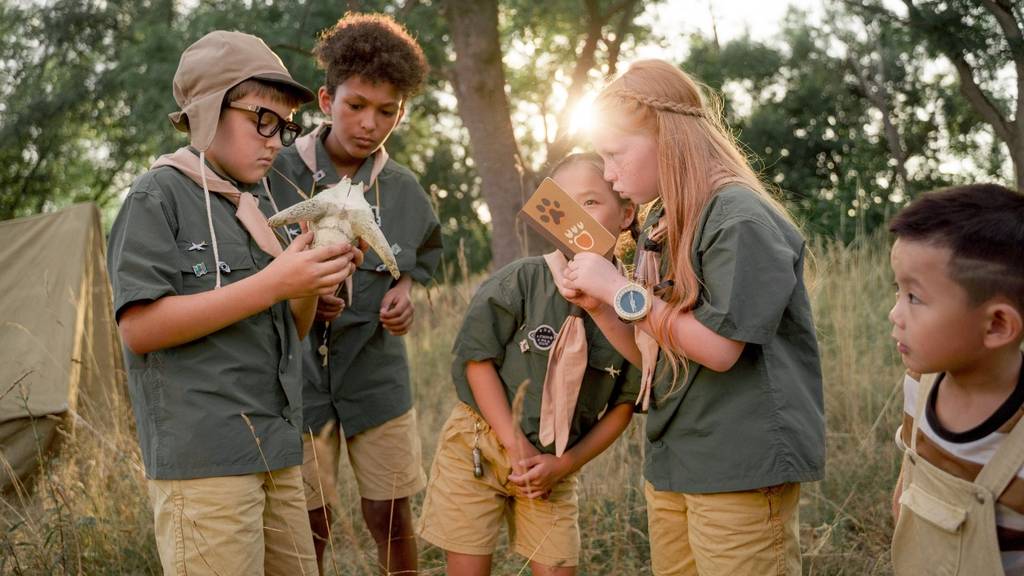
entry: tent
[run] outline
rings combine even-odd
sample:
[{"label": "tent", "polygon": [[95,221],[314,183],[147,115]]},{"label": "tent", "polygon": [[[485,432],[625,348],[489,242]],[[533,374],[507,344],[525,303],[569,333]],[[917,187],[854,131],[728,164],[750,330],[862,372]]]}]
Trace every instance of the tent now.
[{"label": "tent", "polygon": [[112,309],[111,290],[105,265],[105,244],[99,211],[94,204],[77,204],[60,211],[0,222],[0,493],[9,490],[18,478],[23,483],[37,468],[45,455],[59,445],[58,436],[75,433],[75,422],[85,421],[101,430],[108,419],[125,415],[123,360]]}]

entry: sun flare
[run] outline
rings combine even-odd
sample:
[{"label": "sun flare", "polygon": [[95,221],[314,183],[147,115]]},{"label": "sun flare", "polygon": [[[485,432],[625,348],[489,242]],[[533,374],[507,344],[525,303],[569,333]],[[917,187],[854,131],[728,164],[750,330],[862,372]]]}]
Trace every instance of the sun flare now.
[{"label": "sun flare", "polygon": [[590,130],[596,121],[593,105],[597,95],[595,92],[586,92],[580,99],[574,107],[570,115],[569,130],[569,134],[576,134]]}]

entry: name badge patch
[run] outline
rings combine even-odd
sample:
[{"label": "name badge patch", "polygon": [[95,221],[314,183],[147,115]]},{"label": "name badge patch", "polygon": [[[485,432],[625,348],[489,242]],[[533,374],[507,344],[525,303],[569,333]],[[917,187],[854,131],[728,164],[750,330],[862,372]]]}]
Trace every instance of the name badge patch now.
[{"label": "name badge patch", "polygon": [[558,334],[551,326],[544,324],[529,332],[528,337],[533,344],[540,350],[549,350],[552,346]]}]

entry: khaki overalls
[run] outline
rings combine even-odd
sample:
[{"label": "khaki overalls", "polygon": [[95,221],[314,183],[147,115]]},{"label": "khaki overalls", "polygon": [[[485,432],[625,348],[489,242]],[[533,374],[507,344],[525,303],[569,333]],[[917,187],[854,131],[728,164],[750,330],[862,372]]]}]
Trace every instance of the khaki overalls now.
[{"label": "khaki overalls", "polygon": [[941,575],[958,576],[1004,576],[996,534],[995,502],[1024,464],[1024,425],[1015,426],[973,482],[956,477],[929,463],[917,453],[918,424],[924,416],[928,396],[938,374],[922,376],[911,436],[911,444],[905,452],[903,463],[903,490],[900,500],[900,512],[893,539],[892,554],[895,573],[899,576]]}]

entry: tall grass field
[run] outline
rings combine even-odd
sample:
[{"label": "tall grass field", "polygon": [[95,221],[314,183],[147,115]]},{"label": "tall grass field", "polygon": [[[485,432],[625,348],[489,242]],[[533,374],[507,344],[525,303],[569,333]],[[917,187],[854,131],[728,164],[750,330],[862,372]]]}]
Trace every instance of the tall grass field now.
[{"label": "tall grass field", "polygon": [[[889,335],[888,310],[894,298],[885,237],[866,238],[848,247],[825,241],[812,244],[815,268],[809,273],[824,374],[828,448],[826,479],[803,487],[800,510],[804,574],[820,575],[891,575],[889,555],[891,490],[898,472],[899,455],[892,439],[902,410],[901,367]],[[159,574],[150,507],[130,410],[125,400],[119,425],[98,427],[82,416],[66,422],[62,451],[44,463],[42,472],[27,486],[0,499],[0,575],[86,574],[90,575]],[[582,470],[580,487],[581,575],[616,575],[650,574],[650,566],[642,476],[644,417],[638,416],[617,443]],[[416,324],[407,339],[425,463],[428,470],[441,427],[456,400],[450,377],[451,345],[479,278],[465,284],[416,291]],[[374,543],[364,525],[352,472],[343,461],[339,489],[343,504],[333,523],[333,559],[325,562],[328,574],[369,576],[379,574]],[[494,575],[530,574],[522,559],[509,551],[504,537],[495,558]],[[443,553],[421,542],[420,557],[421,574],[444,574]],[[413,499],[414,511],[418,513],[423,494]]]}]

